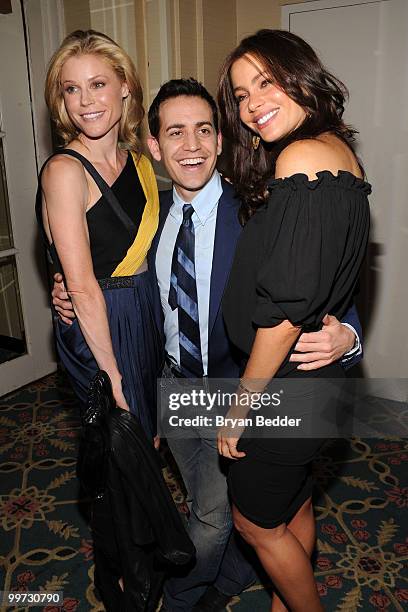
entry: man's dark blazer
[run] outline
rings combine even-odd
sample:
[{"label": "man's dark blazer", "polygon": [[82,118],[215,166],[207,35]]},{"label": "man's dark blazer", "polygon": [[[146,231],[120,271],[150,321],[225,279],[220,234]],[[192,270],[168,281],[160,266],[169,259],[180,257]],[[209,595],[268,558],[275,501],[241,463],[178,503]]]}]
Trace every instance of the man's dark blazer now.
[{"label": "man's dark blazer", "polygon": [[[210,289],[208,363],[208,376],[215,378],[238,378],[240,369],[240,354],[229,341],[223,319],[221,304],[223,294],[232,264],[237,243],[242,227],[238,220],[239,200],[235,196],[234,188],[222,178],[223,192],[218,205]],[[159,291],[157,282],[155,262],[157,250],[163,228],[173,200],[171,190],[160,192],[160,209],[159,226],[148,254],[148,262],[149,268],[153,273],[158,309],[156,316],[163,327],[163,314],[161,309]],[[361,327],[357,312],[353,304],[344,317],[343,321],[352,325],[361,339]],[[361,355],[350,360],[345,367],[350,367],[361,359]]]}]

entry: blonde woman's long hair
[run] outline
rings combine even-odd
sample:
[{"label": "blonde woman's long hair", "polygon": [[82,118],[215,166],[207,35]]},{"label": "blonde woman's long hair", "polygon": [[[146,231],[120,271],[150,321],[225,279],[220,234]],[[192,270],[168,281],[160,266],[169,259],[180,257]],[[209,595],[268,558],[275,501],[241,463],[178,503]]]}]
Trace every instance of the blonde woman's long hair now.
[{"label": "blonde woman's long hair", "polygon": [[70,119],[66,110],[61,81],[61,74],[63,66],[69,58],[87,54],[97,55],[108,62],[122,82],[126,81],[129,91],[129,95],[123,99],[123,110],[119,126],[119,142],[121,147],[139,152],[141,151],[141,145],[137,133],[144,115],[142,88],[132,60],[122,48],[105,34],[92,30],[77,30],[67,36],[53,56],[49,64],[45,85],[45,99],[55,126],[57,134],[65,146],[81,133]]}]

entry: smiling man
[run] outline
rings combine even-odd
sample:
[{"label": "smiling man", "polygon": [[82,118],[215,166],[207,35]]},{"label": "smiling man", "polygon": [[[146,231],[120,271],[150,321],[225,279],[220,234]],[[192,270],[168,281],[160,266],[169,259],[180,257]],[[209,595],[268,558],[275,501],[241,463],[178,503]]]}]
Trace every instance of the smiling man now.
[{"label": "smiling man", "polygon": [[[211,281],[214,245],[217,222],[218,203],[223,194],[223,185],[220,175],[215,169],[217,158],[221,151],[221,136],[218,132],[217,107],[202,85],[192,80],[171,81],[164,85],[150,107],[149,116],[150,137],[148,143],[152,156],[158,161],[162,160],[173,182],[173,190],[161,194],[161,223],[150,253],[151,259],[157,246],[155,264],[163,312],[167,359],[177,368],[181,368],[186,376],[208,375],[208,353]],[[198,321],[196,330],[183,330],[190,340],[196,335],[195,347],[201,355],[200,371],[190,370],[183,362],[183,347],[180,362],[179,308],[173,308],[169,302],[170,278],[174,269],[173,254],[176,241],[183,219],[183,209],[186,204],[191,205],[191,222],[194,228],[194,238],[195,248],[192,257],[195,268],[195,289]],[[228,210],[236,225],[236,233],[239,229],[234,206],[228,206]],[[217,309],[220,304],[221,290],[217,297]],[[194,288],[186,288],[189,296]],[[221,281],[223,288],[226,277]]]},{"label": "smiling man", "polygon": [[[217,128],[216,108],[211,109],[209,100],[200,97],[180,94],[178,97],[165,99],[158,107],[158,116],[156,112],[156,99],[149,110],[149,120],[154,130],[159,126],[159,132],[148,139],[149,149],[156,160],[163,160],[172,179],[175,190],[186,202],[190,202],[208,183],[217,174],[214,173],[217,157],[221,152],[221,136]],[[167,83],[161,90],[163,96],[170,87]]]},{"label": "smiling man", "polygon": [[[166,377],[238,377],[239,367],[227,338],[221,312],[221,301],[241,227],[238,221],[238,201],[231,186],[222,179],[216,168],[217,158],[221,151],[221,136],[219,132],[217,108],[213,99],[204,87],[193,79],[172,80],[163,85],[149,109],[149,148],[155,160],[162,161],[173,182],[173,189],[160,195],[161,205],[159,228],[149,253],[149,267],[156,271],[164,319],[166,358]],[[221,467],[215,439],[187,436],[167,439],[186,486],[190,513],[188,531],[197,550],[195,566],[186,575],[171,578],[165,582],[163,610],[177,612],[201,609],[202,601],[198,602],[208,585],[214,583],[232,528],[232,520],[225,475]],[[253,570],[235,549],[231,553],[235,560],[232,571],[239,592],[254,580]],[[182,283],[184,303],[172,303],[172,285]],[[188,260],[188,275],[178,268],[173,252],[180,253],[182,262]],[[187,317],[183,308],[190,310]]]}]

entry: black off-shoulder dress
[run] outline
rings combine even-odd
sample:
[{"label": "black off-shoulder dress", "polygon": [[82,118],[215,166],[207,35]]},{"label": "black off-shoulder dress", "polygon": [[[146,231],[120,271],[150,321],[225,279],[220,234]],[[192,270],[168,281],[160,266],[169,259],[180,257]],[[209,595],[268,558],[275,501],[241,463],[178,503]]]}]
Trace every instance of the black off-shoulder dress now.
[{"label": "black off-shoulder dress", "polygon": [[[266,205],[257,211],[245,226],[239,240],[228,284],[223,300],[223,313],[230,340],[249,357],[258,327],[275,327],[285,319],[301,327],[302,331],[315,331],[321,328],[324,315],[329,313],[341,319],[350,305],[368,242],[369,224],[369,208],[367,196],[371,191],[370,185],[347,171],[339,171],[337,177],[327,170],[317,173],[317,180],[310,180],[302,173],[283,179],[275,179],[269,184],[270,196]],[[246,451],[246,456],[231,465],[228,480],[232,500],[244,516],[262,527],[271,528],[290,520],[312,492],[311,462],[325,440],[309,438],[256,439],[242,438],[237,449]],[[334,378],[344,376],[341,365],[334,364],[313,372],[296,370],[298,363],[289,362],[293,346],[277,372],[276,377],[323,377]]]}]

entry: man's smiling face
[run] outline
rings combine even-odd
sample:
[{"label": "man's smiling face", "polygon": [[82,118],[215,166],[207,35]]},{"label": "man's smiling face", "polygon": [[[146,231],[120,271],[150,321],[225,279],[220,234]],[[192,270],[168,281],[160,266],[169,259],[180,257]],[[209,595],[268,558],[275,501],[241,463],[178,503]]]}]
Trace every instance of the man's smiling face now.
[{"label": "man's smiling face", "polygon": [[212,110],[207,101],[200,97],[181,95],[164,101],[159,107],[160,129],[158,140],[150,136],[147,141],[153,157],[156,161],[162,161],[177,191],[182,199],[187,202],[191,201],[204,186],[208,183],[212,176],[216,165],[217,157],[221,152],[221,135],[217,134],[213,121]]}]

